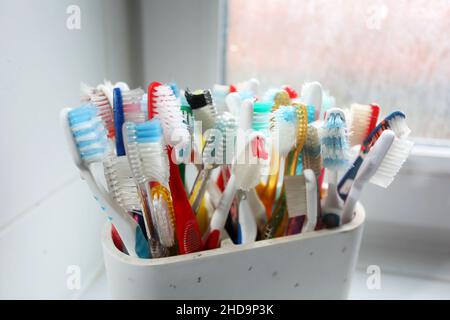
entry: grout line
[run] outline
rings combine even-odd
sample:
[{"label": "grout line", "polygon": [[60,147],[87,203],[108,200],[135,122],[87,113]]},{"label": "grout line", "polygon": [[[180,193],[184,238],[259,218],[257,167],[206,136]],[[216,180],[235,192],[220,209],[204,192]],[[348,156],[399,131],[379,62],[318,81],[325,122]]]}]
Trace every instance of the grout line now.
[{"label": "grout line", "polygon": [[32,212],[35,208],[40,206],[44,202],[50,199],[55,195],[74,183],[79,179],[78,175],[75,175],[59,185],[53,189],[39,200],[35,202],[25,209],[14,216],[0,227],[0,238],[4,232],[5,234],[9,228]]}]

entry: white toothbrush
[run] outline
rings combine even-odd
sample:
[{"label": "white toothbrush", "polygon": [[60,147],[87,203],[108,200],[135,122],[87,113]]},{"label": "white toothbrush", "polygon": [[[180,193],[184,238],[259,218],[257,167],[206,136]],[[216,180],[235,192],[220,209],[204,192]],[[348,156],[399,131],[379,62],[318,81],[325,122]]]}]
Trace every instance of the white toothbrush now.
[{"label": "white toothbrush", "polygon": [[347,223],[352,220],[354,211],[356,204],[360,197],[364,186],[369,180],[374,181],[383,186],[388,186],[407,158],[412,148],[413,143],[405,139],[396,138],[394,131],[390,130],[384,130],[363,161],[354,180],[344,206],[342,214],[342,219],[343,223]]},{"label": "white toothbrush", "polygon": [[100,120],[97,116],[96,106],[89,105],[74,109],[64,108],[61,113],[61,121],[73,160],[80,172],[82,177],[87,183],[91,191],[111,220],[118,232],[128,254],[135,257],[137,256],[135,249],[135,237],[138,226],[136,222],[118,204],[109,197],[108,193],[102,185],[97,183],[91,170],[91,164],[102,161],[107,153],[106,144],[106,132]]},{"label": "white toothbrush", "polygon": [[[258,160],[251,150],[253,142],[257,139],[264,139],[263,135],[258,132],[252,132],[249,136],[245,146],[238,151],[233,163],[231,176],[224,191],[217,207],[213,214],[210,223],[210,231],[206,238],[205,248],[212,249],[219,247],[220,243],[220,239],[223,232],[226,220],[235,195],[238,189],[240,190],[247,191],[256,186],[260,178],[260,165]],[[247,159],[249,155],[251,158]]]}]

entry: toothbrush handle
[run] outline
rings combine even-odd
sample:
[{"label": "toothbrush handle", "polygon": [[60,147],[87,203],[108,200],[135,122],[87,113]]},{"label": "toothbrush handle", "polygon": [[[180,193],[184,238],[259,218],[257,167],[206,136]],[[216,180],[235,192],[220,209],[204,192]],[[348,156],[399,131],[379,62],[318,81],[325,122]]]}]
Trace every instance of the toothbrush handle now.
[{"label": "toothbrush handle", "polygon": [[285,235],[292,235],[296,234],[301,233],[304,227],[305,217],[307,216],[303,215],[301,215],[290,218],[289,217],[287,229],[286,230]]},{"label": "toothbrush handle", "polygon": [[210,230],[217,230],[222,231],[225,225],[226,220],[232,204],[235,195],[237,190],[235,186],[235,176],[232,174],[223,193],[217,208],[214,212],[210,224]]},{"label": "toothbrush handle", "polygon": [[342,214],[342,224],[346,224],[352,220],[357,201],[359,200],[363,187],[364,184],[360,183],[356,180],[353,184],[349,193],[346,201],[345,202]]},{"label": "toothbrush handle", "polygon": [[249,200],[249,195],[250,191],[246,193],[246,198],[242,198],[239,202],[238,219],[239,223],[238,224],[238,243],[241,244],[251,243],[255,241],[257,236],[257,226],[254,213],[252,209],[251,203]]},{"label": "toothbrush handle", "polygon": [[191,191],[190,200],[191,205],[194,212],[195,213],[197,212],[199,208],[204,195],[206,191],[207,183],[209,179],[211,173],[211,169],[206,168],[199,172],[197,176]]},{"label": "toothbrush handle", "polygon": [[174,208],[176,225],[176,232],[180,254],[195,252],[201,250],[203,246],[199,227],[194,213],[187,197],[179,172],[178,167],[172,160],[171,154],[173,148],[169,147],[167,151],[168,152],[170,173],[169,184]]},{"label": "toothbrush handle", "polygon": [[81,174],[83,178],[87,183],[94,196],[111,220],[111,221],[117,230],[121,238],[126,250],[130,256],[137,257],[135,250],[136,231],[138,227],[137,223],[130,215],[126,214],[120,206],[110,200],[109,196],[105,189],[97,184],[91,171],[89,170],[82,170]]},{"label": "toothbrush handle", "polygon": [[206,237],[205,242],[204,250],[219,248],[220,244],[220,237],[226,222],[233,200],[237,190],[235,186],[235,178],[232,174],[224,191],[217,207],[212,216],[210,223],[210,231]]},{"label": "toothbrush handle", "polygon": [[341,199],[345,201],[346,201],[353,182],[363,161],[363,158],[359,155],[351,167],[344,175],[341,179],[338,185],[338,193]]}]

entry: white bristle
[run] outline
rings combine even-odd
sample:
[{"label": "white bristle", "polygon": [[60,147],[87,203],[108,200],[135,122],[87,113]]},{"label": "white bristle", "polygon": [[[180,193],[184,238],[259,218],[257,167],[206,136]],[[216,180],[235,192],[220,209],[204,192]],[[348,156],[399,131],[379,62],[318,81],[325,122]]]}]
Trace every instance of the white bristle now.
[{"label": "white bristle", "polygon": [[368,127],[370,126],[372,113],[372,107],[368,105],[356,104],[352,104],[350,110],[350,117],[349,138],[351,146],[360,145],[368,135]]},{"label": "white bristle", "polygon": [[169,177],[169,164],[166,149],[160,141],[144,143],[140,142],[141,143],[136,142],[135,124],[130,122],[125,122],[126,129],[127,141],[127,155],[133,175],[138,182],[139,183],[143,183],[152,181],[162,183],[165,187],[168,183]]},{"label": "white bristle", "polygon": [[298,216],[307,214],[307,193],[305,177],[302,175],[297,176],[285,176],[284,181],[286,192],[286,202],[288,210],[288,215],[290,218]]},{"label": "white bristle", "polygon": [[141,207],[136,187],[127,158],[123,157],[109,156],[103,161],[105,177],[109,191],[114,200],[126,211],[129,212],[133,210],[141,210]]},{"label": "white bristle", "polygon": [[397,116],[390,120],[389,121],[389,128],[393,131],[394,131],[397,137],[401,139],[404,139],[408,137],[411,131],[407,124],[405,117],[399,116]]},{"label": "white bristle", "polygon": [[395,138],[393,143],[389,149],[386,155],[377,171],[370,180],[371,183],[378,185],[382,187],[387,188],[392,182],[411,152],[414,142],[404,139]]},{"label": "white bristle", "polygon": [[148,181],[156,181],[162,183],[163,185],[167,185],[169,178],[169,164],[167,156],[165,149],[160,143],[139,143],[138,148],[141,158],[143,169],[144,174]]},{"label": "white bristle", "polygon": [[144,93],[143,89],[138,88],[130,91],[122,91],[123,110],[124,114],[125,121],[129,121],[137,123],[143,123],[146,119],[145,113],[142,110],[141,105],[142,97]]},{"label": "white bristle", "polygon": [[202,131],[204,134],[204,132],[213,128],[216,120],[217,114],[217,110],[215,106],[213,105],[208,105],[201,108],[195,109],[192,110],[194,117],[195,121],[201,121],[202,123]]},{"label": "white bristle", "polygon": [[114,136],[114,120],[112,107],[107,97],[102,90],[100,90],[90,87],[85,84],[81,84],[82,100],[86,101],[90,101],[94,105],[95,105],[98,111],[98,115],[102,121],[104,126],[107,131],[108,137],[110,138]]},{"label": "white bristle", "polygon": [[183,117],[181,110],[180,100],[176,98],[171,88],[165,85],[160,85],[155,88],[155,92],[152,93],[155,118],[159,118],[162,124],[165,141],[168,145],[173,146],[177,145],[184,146],[188,144],[190,140],[190,135]]},{"label": "white bristle", "polygon": [[274,112],[272,120],[273,121],[272,134],[273,138],[276,139],[276,145],[280,156],[286,157],[290,151],[294,148],[296,144],[297,126],[297,122],[293,119],[286,120],[281,115],[287,107],[282,106]]},{"label": "white bristle", "polygon": [[227,163],[227,160],[231,161],[234,155],[233,152],[235,145],[234,141],[237,133],[237,125],[236,120],[232,114],[228,112],[225,112],[217,116],[217,120],[214,128],[215,130],[211,132],[205,145],[203,152],[203,162],[209,164],[218,164],[218,165]]}]

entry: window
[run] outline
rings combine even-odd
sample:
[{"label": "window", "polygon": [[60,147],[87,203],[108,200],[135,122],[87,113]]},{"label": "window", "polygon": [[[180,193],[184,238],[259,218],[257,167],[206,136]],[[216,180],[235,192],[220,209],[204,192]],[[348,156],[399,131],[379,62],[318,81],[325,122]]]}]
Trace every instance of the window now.
[{"label": "window", "polygon": [[385,113],[398,109],[407,112],[408,122],[415,137],[425,138],[450,139],[450,5],[449,1],[427,0],[331,1],[320,0],[310,1],[284,0],[230,0],[228,4],[227,80],[231,83],[252,77],[259,78],[263,89],[288,83],[298,89],[304,81],[318,80],[336,99],[338,106],[347,106],[353,102],[366,103],[377,102]]}]

